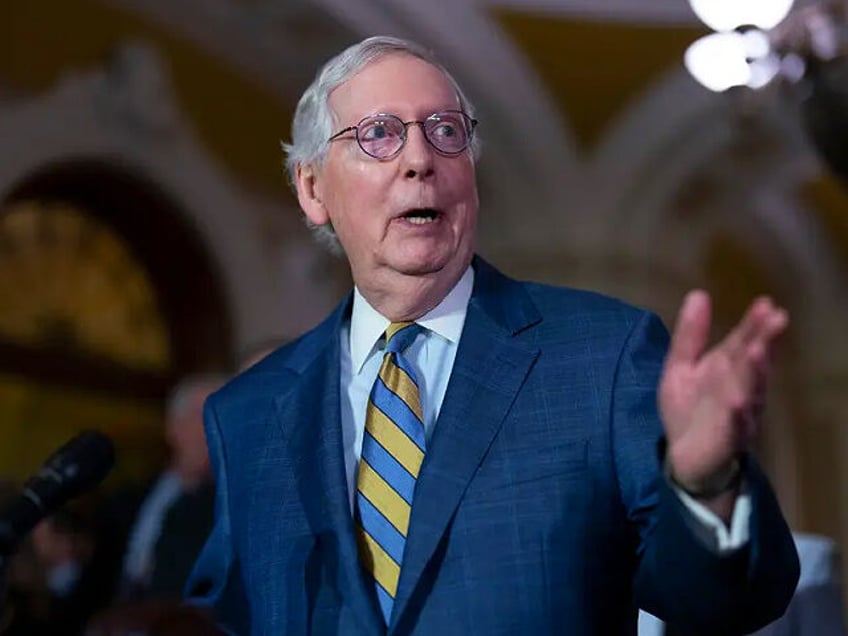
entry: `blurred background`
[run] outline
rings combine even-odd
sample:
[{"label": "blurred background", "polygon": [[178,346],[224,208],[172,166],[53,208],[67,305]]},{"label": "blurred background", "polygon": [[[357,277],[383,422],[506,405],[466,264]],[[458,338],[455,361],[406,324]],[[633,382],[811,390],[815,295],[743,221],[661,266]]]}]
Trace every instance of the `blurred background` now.
[{"label": "blurred background", "polygon": [[[478,171],[481,197],[479,252],[513,276],[600,290],[655,310],[671,325],[685,290],[700,285],[714,294],[717,335],[733,324],[755,294],[771,293],[791,311],[792,323],[776,368],[760,452],[793,529],[824,534],[848,546],[848,192],[821,145],[838,133],[837,122],[820,120],[816,139],[807,106],[816,89],[812,63],[762,88],[709,92],[688,73],[682,61],[689,44],[710,33],[684,0],[429,0],[29,0],[0,7],[0,480],[18,482],[34,471],[51,450],[82,428],[97,428],[114,437],[119,463],[104,488],[151,477],[167,460],[162,428],[165,396],[178,379],[195,372],[231,372],[258,343],[297,336],[320,320],[351,285],[345,265],[313,243],[287,183],[280,150],[297,100],[325,59],[366,35],[386,33],[413,38],[434,48],[477,105],[483,149]],[[788,21],[816,3],[797,1]]]}]

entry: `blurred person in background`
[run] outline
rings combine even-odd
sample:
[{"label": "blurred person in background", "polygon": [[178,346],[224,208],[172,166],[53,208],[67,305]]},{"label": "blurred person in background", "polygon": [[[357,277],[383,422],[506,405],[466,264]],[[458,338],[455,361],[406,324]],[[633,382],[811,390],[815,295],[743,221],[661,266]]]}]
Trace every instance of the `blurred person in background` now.
[{"label": "blurred person in background", "polygon": [[243,372],[256,364],[276,350],[291,340],[283,337],[269,337],[257,341],[244,348],[238,355],[236,369],[238,374]]},{"label": "blurred person in background", "polygon": [[[25,636],[34,632],[37,626],[35,620],[40,611],[39,606],[44,595],[44,579],[35,555],[30,537],[27,537],[17,548],[13,554],[4,556],[0,564],[0,595],[0,636]],[[0,479],[0,504],[4,505],[20,494],[20,485],[10,480]]]},{"label": "blurred person in background", "polygon": [[91,523],[86,514],[77,507],[69,505],[39,523],[32,532],[32,544],[34,553],[43,573],[46,592],[46,605],[43,620],[45,634],[73,636],[81,633],[90,617],[108,602],[107,591],[92,559],[95,547]]},{"label": "blurred person in background", "polygon": [[[818,535],[795,532],[793,536],[800,560],[800,577],[798,585],[786,611],[782,617],[750,636],[846,636],[845,614],[839,551],[833,539]],[[643,612],[639,616],[638,636],[688,636],[687,632],[665,624],[657,618]]]},{"label": "blurred person in background", "polygon": [[5,636],[76,636],[82,633],[89,618],[109,602],[109,588],[102,579],[93,559],[95,543],[89,511],[81,500],[66,505],[38,523],[24,541],[13,559],[14,574],[10,588],[10,597],[13,602],[7,628],[0,631]]},{"label": "blurred person in background", "polygon": [[800,559],[801,571],[799,582],[795,593],[783,617],[772,624],[755,633],[755,636],[846,636],[845,613],[839,551],[835,542],[830,538],[814,534],[795,532],[793,536]]},{"label": "blurred person in background", "polygon": [[203,428],[203,405],[207,396],[222,385],[225,377],[216,374],[188,376],[173,389],[166,405],[164,434],[169,451],[168,464],[159,476],[141,493],[125,493],[111,501],[104,513],[107,526],[100,534],[104,539],[113,541],[112,550],[120,563],[117,578],[115,600],[125,602],[146,599],[178,600],[192,565],[212,526],[214,499],[214,490]]},{"label": "blurred person in background", "polygon": [[113,605],[96,616],[89,625],[87,633],[114,636],[143,633],[150,634],[203,633],[203,624],[194,624],[192,611],[184,611],[180,604],[185,583],[194,562],[212,526],[214,502],[214,489],[203,427],[203,409],[206,398],[223,384],[226,376],[215,374],[199,374],[186,377],[173,389],[166,404],[164,434],[169,451],[168,465],[149,486],[140,492],[124,492],[112,498],[99,514],[102,521],[98,537],[104,544],[102,552],[111,554],[112,570]]}]

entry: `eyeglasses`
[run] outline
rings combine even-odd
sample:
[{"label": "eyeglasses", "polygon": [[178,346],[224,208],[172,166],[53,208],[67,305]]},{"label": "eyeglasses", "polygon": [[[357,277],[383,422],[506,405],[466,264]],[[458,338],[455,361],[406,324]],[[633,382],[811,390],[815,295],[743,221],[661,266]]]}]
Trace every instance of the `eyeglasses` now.
[{"label": "eyeglasses", "polygon": [[447,110],[430,115],[424,120],[402,121],[399,117],[389,114],[378,114],[365,117],[357,125],[344,128],[330,137],[328,141],[334,141],[346,132],[355,131],[356,140],[361,149],[369,156],[379,159],[389,159],[401,151],[407,139],[407,128],[414,124],[420,125],[428,143],[440,153],[449,156],[457,155],[466,149],[471,142],[474,130],[478,122],[460,110]]}]

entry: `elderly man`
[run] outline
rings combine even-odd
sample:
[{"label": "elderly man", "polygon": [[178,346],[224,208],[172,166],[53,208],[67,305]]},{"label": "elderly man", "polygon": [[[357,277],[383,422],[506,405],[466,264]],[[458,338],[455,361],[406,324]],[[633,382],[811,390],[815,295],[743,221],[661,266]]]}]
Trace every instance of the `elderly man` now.
[{"label": "elderly man", "polygon": [[295,116],[288,163],[307,221],[343,248],[356,286],[351,294],[323,323],[239,376],[207,402],[206,427],[217,486],[216,526],[197,563],[187,591],[196,603],[214,608],[221,625],[236,634],[414,634],[418,635],[633,634],[639,606],[697,633],[734,634],[755,629],[782,613],[798,579],[797,555],[772,492],[747,450],[754,433],[770,349],[787,324],[787,314],[765,297],[755,300],[739,324],[714,349],[707,349],[710,299],[700,290],[687,295],[667,352],[668,335],[655,316],[600,295],[510,280],[474,254],[478,201],[475,179],[474,112],[453,77],[424,49],[405,41],[380,36],[363,41],[328,62],[302,97]]}]

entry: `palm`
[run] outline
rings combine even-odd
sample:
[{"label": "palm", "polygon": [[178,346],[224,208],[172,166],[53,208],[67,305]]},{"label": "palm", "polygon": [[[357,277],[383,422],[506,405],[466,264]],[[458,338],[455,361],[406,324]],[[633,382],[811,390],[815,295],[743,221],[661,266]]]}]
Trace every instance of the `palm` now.
[{"label": "palm", "polygon": [[670,456],[676,477],[696,481],[717,472],[747,447],[756,430],[756,419],[761,404],[769,353],[775,339],[787,326],[786,312],[774,306],[770,299],[762,298],[752,303],[742,320],[724,339],[711,349],[706,348],[711,319],[709,298],[704,292],[692,292],[685,301],[672,337],[672,342],[659,388],[659,406],[665,429]]}]

